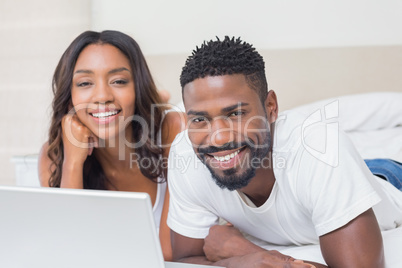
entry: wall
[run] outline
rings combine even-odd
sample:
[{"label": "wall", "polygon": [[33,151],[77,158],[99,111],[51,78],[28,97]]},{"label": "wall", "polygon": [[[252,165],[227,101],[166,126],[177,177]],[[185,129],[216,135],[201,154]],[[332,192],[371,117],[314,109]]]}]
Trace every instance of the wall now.
[{"label": "wall", "polygon": [[[283,49],[262,49],[258,51],[266,61],[266,73],[269,89],[274,89],[278,98],[280,111],[316,101],[346,95],[378,91],[387,91],[402,92],[402,45],[397,46],[374,46],[342,47]],[[148,55],[147,60],[156,81],[168,89],[176,89],[176,103],[181,100],[181,92],[178,78],[187,55],[183,53],[170,55]]]},{"label": "wall", "polygon": [[26,155],[37,154],[46,137],[49,124],[49,116],[52,97],[51,90],[51,82],[52,74],[61,55],[71,41],[76,35],[90,27],[91,1],[87,0],[0,0],[0,98],[3,107],[0,116],[0,184],[15,184],[14,165],[10,161],[11,157],[18,155]]},{"label": "wall", "polygon": [[[158,87],[170,91],[173,104],[181,100],[179,75],[186,58],[196,46],[217,36],[239,36],[251,43],[260,51],[273,51],[282,50],[284,56],[288,50],[290,55],[298,53],[297,49],[326,48],[343,47],[360,47],[393,46],[402,45],[402,36],[399,31],[402,24],[402,1],[396,0],[343,0],[333,1],[311,0],[290,0],[286,1],[274,0],[251,0],[246,2],[242,0],[205,0],[201,1],[175,0],[166,1],[162,0],[145,1],[135,0],[118,0],[114,1],[100,0],[93,7],[93,30],[115,29],[126,32],[135,38],[140,45],[149,62]],[[270,63],[266,57],[268,75],[276,73],[276,65]],[[282,85],[275,82],[276,77],[269,77],[269,84],[280,90]],[[297,66],[303,68],[303,61]],[[343,69],[350,70],[350,64]],[[285,95],[293,94],[288,91]],[[314,72],[315,77],[320,75]],[[281,76],[287,76],[284,72]],[[304,60],[310,59],[300,57]]]},{"label": "wall", "polygon": [[208,40],[217,36],[231,35],[240,36],[252,43],[259,49],[326,47],[373,45],[391,45],[402,44],[402,36],[399,29],[402,24],[402,0],[339,0],[335,1],[309,0],[289,0],[285,1],[277,0],[252,0],[248,1],[240,0],[205,0],[201,1],[177,0],[154,0],[150,1],[136,0],[98,0],[93,7],[93,28],[97,30],[108,29],[117,29],[131,34],[140,44],[145,54],[153,54],[190,53],[193,48],[204,40]]}]

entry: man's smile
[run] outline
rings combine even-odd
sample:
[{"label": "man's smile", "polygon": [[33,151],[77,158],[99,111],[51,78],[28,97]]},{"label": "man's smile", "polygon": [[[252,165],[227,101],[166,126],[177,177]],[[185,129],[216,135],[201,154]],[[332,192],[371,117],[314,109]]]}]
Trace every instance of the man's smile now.
[{"label": "man's smile", "polygon": [[211,157],[212,156],[217,160],[221,162],[230,160],[231,159],[235,157],[240,151],[240,149],[237,150],[233,153],[229,153],[225,155],[220,156],[218,155],[213,155],[212,153]]},{"label": "man's smile", "polygon": [[244,149],[248,147],[247,146],[243,146],[238,148],[230,150],[226,150],[210,153],[204,153],[204,159],[206,164],[208,165],[212,168],[222,169],[222,170],[236,167],[240,161],[243,155]]}]

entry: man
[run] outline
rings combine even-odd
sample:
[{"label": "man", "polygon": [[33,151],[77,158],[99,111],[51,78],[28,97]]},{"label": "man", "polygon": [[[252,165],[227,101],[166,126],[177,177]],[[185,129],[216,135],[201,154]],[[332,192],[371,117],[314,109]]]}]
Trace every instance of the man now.
[{"label": "man", "polygon": [[[230,267],[314,267],[307,261],[300,261],[276,252],[263,249],[245,239],[239,230],[269,243],[279,245],[294,245],[319,244],[327,265],[331,267],[384,267],[383,245],[380,229],[394,228],[402,224],[402,193],[386,181],[373,176],[347,137],[333,125],[321,123],[309,124],[306,119],[297,114],[289,112],[278,118],[278,105],[274,91],[268,91],[263,59],[251,45],[240,40],[226,37],[223,41],[211,41],[196,49],[186,62],[180,77],[184,103],[188,119],[188,130],[178,135],[171,149],[169,159],[169,177],[170,203],[168,223],[172,231],[173,259],[179,261]],[[324,146],[335,146],[332,154],[313,154],[314,150],[318,151]],[[217,225],[219,218],[229,221],[228,225]],[[328,137],[338,137],[333,144],[326,144]],[[179,169],[178,161],[189,164]],[[325,265],[314,263],[315,267],[326,267]]]}]

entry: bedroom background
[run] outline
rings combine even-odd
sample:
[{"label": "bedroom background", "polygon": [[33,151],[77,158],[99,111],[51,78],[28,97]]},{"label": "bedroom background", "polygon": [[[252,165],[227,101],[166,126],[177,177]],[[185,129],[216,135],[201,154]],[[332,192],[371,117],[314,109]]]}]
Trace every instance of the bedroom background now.
[{"label": "bedroom background", "polygon": [[181,90],[179,84],[179,74],[186,58],[195,46],[207,40],[226,35],[239,36],[256,47],[265,58],[269,88],[277,92],[281,110],[323,99],[358,93],[381,91],[402,92],[402,37],[400,30],[402,23],[402,2],[398,0],[345,0],[331,1],[309,0],[270,1],[252,0],[247,3],[241,0],[206,0],[202,1],[174,0],[167,1],[159,0],[144,1],[136,0],[0,0],[0,99],[5,107],[0,116],[0,159],[1,163],[0,184],[12,185],[16,183],[30,185],[32,181],[22,181],[23,174],[31,178],[36,175],[36,155],[47,137],[52,96],[51,89],[51,80],[54,69],[63,52],[76,36],[86,30],[116,29],[131,35],[141,46],[159,88],[168,90],[171,94],[171,103],[175,104],[181,101]]}]

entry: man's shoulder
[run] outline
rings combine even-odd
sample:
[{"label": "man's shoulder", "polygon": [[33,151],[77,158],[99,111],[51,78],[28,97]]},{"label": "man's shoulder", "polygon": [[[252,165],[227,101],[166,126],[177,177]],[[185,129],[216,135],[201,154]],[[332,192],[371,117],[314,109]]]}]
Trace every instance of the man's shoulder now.
[{"label": "man's shoulder", "polygon": [[280,113],[275,123],[274,138],[273,150],[278,153],[283,152],[287,152],[297,150],[301,142],[301,131],[303,126],[304,116],[300,114],[293,112],[291,110]]},{"label": "man's shoulder", "polygon": [[327,143],[329,134],[337,136],[340,131],[339,124],[337,118],[332,118],[329,120],[322,116],[320,109],[311,114],[300,113],[296,110],[288,110],[280,114],[275,124],[274,143],[273,151],[284,152],[288,152],[298,150],[305,150],[307,148],[311,147],[309,143],[320,143],[320,145]]},{"label": "man's shoulder", "polygon": [[177,134],[171,146],[171,151],[176,153],[183,154],[195,155],[194,151],[191,145],[191,142],[188,135],[188,131],[187,129]]},{"label": "man's shoulder", "polygon": [[203,163],[199,160],[193,149],[191,142],[189,139],[187,129],[178,134],[173,142],[170,150],[169,159],[169,170],[179,177],[190,177],[197,176],[195,177],[204,176],[210,176],[210,173]]}]

